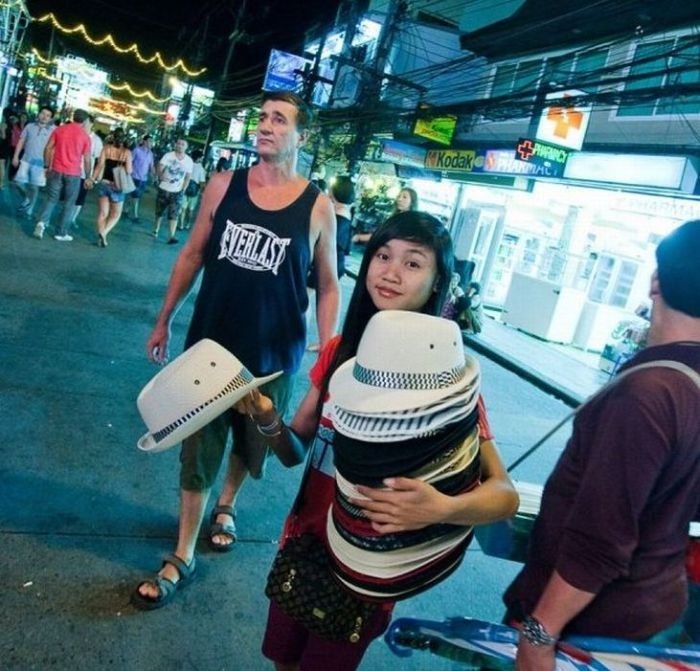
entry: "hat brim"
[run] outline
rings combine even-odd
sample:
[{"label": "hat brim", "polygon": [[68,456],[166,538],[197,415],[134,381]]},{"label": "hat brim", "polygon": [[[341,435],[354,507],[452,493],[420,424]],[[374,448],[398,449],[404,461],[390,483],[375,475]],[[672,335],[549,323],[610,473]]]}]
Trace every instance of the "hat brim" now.
[{"label": "hat brim", "polygon": [[478,383],[479,371],[478,362],[473,357],[466,355],[465,360],[466,374],[457,382],[451,385],[432,390],[420,389],[401,389],[372,386],[359,381],[354,377],[353,373],[356,357],[350,359],[342,364],[332,376],[329,385],[329,392],[332,402],[344,410],[361,413],[394,412],[409,410],[413,408],[421,408],[436,402],[469,386]]},{"label": "hat brim", "polygon": [[152,432],[147,432],[137,442],[137,448],[142,451],[152,453],[162,452],[178,444],[198,431],[229,409],[253,390],[281,376],[284,371],[279,371],[269,375],[254,379],[249,383],[235,390],[212,403],[201,412],[186,422],[159,441],[155,437]]}]

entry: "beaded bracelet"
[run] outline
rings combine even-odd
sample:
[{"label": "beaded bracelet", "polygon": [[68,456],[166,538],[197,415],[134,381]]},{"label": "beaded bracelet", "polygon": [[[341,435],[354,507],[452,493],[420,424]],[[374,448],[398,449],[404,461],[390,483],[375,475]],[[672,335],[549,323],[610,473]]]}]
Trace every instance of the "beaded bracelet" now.
[{"label": "beaded bracelet", "polygon": [[263,425],[256,423],[256,427],[258,432],[262,435],[266,437],[275,437],[281,434],[283,425],[281,419],[277,415],[273,421],[267,425]]}]

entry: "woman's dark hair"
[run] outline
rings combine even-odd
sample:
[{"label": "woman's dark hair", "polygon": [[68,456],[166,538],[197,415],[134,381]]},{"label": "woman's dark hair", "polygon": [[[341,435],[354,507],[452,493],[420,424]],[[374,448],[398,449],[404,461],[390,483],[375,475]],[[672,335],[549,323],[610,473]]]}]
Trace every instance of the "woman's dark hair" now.
[{"label": "woman's dark hair", "polygon": [[413,189],[409,187],[402,187],[399,192],[399,193],[405,192],[409,194],[411,203],[408,211],[418,211],[418,196],[417,192]]},{"label": "woman's dark hair", "polygon": [[434,252],[436,261],[437,279],[433,293],[420,312],[436,316],[440,315],[448,293],[453,270],[454,258],[452,240],[445,226],[435,217],[425,212],[409,211],[392,215],[375,230],[366,247],[345,318],[340,343],[323,382],[319,404],[319,411],[327,392],[330,377],[340,365],[355,355],[362,335],[371,317],[378,311],[367,290],[366,281],[369,265],[379,249],[393,239],[411,241],[425,246]]},{"label": "woman's dark hair", "polygon": [[110,144],[114,145],[115,147],[122,148],[126,146],[126,137],[123,128],[116,128],[110,133],[111,140]]}]

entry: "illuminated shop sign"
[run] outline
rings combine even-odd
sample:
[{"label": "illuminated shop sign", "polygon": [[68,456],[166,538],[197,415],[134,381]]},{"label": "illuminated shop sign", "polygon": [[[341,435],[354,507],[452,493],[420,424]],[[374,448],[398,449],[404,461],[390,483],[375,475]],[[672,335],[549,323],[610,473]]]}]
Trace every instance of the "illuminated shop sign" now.
[{"label": "illuminated shop sign", "polygon": [[560,176],[562,175],[568,158],[569,152],[563,148],[534,140],[525,138],[520,138],[516,146],[514,159],[539,166],[545,166],[553,168],[556,173]]},{"label": "illuminated shop sign", "polygon": [[429,150],[426,156],[425,167],[429,169],[448,171],[454,173],[517,175],[537,177],[561,177],[564,167],[551,162],[540,164],[515,159],[515,152],[511,150],[472,150]]},{"label": "illuminated shop sign", "polygon": [[424,168],[426,161],[426,150],[420,147],[392,140],[385,140],[381,142],[381,160],[389,161],[399,165],[416,167],[417,168]]},{"label": "illuminated shop sign", "polygon": [[311,66],[311,61],[301,56],[272,49],[270,53],[267,69],[262,89],[265,91],[274,91],[285,90],[298,91],[302,88],[304,80],[303,76],[306,69]]},{"label": "illuminated shop sign", "polygon": [[425,167],[431,169],[446,170],[458,172],[467,172],[480,171],[483,165],[484,157],[484,153],[476,150],[429,150],[426,156]]},{"label": "illuminated shop sign", "polygon": [[450,145],[452,141],[455,131],[458,117],[450,115],[437,117],[417,119],[413,131],[415,135],[431,140],[439,144]]},{"label": "illuminated shop sign", "polygon": [[692,194],[698,183],[698,172],[690,160],[683,156],[636,155],[590,153],[573,154],[567,164],[564,174],[566,178],[584,181],[623,184],[632,186],[671,189]]},{"label": "illuminated shop sign", "polygon": [[537,177],[560,177],[563,171],[563,166],[557,168],[558,164],[540,164],[522,161],[515,158],[515,152],[506,150],[487,150],[483,166],[483,172],[491,174],[500,174],[519,175]]},{"label": "illuminated shop sign", "polygon": [[536,139],[552,144],[576,150],[581,150],[590,118],[591,105],[574,104],[577,99],[585,96],[584,91],[570,90],[550,93],[546,97],[546,104],[541,115],[536,134]]}]

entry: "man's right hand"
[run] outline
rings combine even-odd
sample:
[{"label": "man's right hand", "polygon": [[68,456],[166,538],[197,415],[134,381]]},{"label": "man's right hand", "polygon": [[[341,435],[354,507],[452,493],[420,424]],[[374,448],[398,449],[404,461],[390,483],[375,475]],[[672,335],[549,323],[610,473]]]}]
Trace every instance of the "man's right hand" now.
[{"label": "man's right hand", "polygon": [[19,158],[12,157],[12,163],[13,167],[19,167],[20,162]]},{"label": "man's right hand", "polygon": [[168,348],[170,337],[170,329],[168,325],[163,325],[157,324],[153,330],[147,341],[146,350],[147,355],[150,360],[158,364],[163,365],[168,362]]}]

